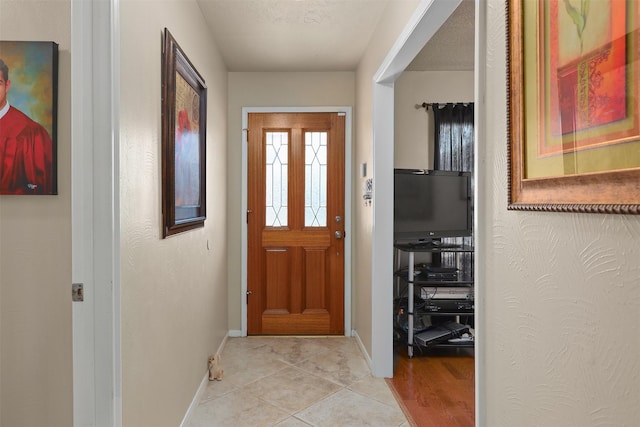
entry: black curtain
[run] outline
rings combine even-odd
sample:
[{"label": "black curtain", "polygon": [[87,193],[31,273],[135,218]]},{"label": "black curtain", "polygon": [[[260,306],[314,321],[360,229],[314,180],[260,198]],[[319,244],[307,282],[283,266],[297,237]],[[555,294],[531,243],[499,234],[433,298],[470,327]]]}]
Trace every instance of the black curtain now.
[{"label": "black curtain", "polygon": [[434,169],[441,170],[466,171],[473,172],[473,162],[474,154],[473,150],[474,130],[474,103],[465,104],[461,103],[449,104],[433,104],[433,108],[435,128],[435,146]]},{"label": "black curtain", "polygon": [[[440,170],[473,172],[474,156],[474,103],[449,103],[447,104],[432,104],[434,116],[435,133],[434,154],[434,169]],[[473,280],[473,253],[456,254],[452,253],[442,253],[440,261],[443,265],[459,267],[461,277],[469,280]],[[443,239],[446,242],[473,246],[473,236]],[[472,177],[471,186],[472,208],[473,206],[473,194],[475,190],[474,181]]]}]

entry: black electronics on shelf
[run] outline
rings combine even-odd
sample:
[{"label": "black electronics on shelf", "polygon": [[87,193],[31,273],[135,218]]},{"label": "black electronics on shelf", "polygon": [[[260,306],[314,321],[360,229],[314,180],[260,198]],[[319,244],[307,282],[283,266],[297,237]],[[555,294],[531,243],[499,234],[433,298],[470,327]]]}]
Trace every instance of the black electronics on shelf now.
[{"label": "black electronics on shelf", "polygon": [[[400,335],[406,337],[408,356],[413,358],[413,347],[417,345],[422,347],[449,346],[473,347],[474,343],[468,324],[458,327],[458,321],[450,322],[454,327],[449,327],[438,324],[428,325],[424,320],[425,316],[433,316],[474,317],[474,290],[473,263],[462,269],[455,265],[416,265],[415,254],[422,252],[445,252],[459,257],[465,254],[472,257],[474,250],[472,246],[463,244],[452,247],[443,247],[436,245],[395,244],[397,265],[400,261],[402,252],[408,253],[408,263],[406,267],[397,266],[396,280],[407,285],[406,297],[396,299],[396,311],[401,311],[403,316],[396,315],[395,325]],[[433,277],[429,275],[429,271],[436,271],[442,273],[451,273],[455,272],[456,276]],[[459,336],[463,333],[469,335],[463,339]]]},{"label": "black electronics on shelf", "polygon": [[[469,327],[456,322],[449,322],[439,325],[435,325],[425,328],[425,330],[415,335],[415,343],[424,347],[427,347],[444,343],[449,343],[449,340],[462,338],[464,335],[468,335]],[[458,342],[472,342],[472,340],[463,340]]]},{"label": "black electronics on shelf", "polygon": [[[446,315],[456,317],[455,325],[462,318],[472,319],[474,311],[473,242],[473,200],[472,173],[464,171],[454,171],[411,169],[394,169],[394,241],[396,261],[396,301],[402,302],[395,320],[397,332],[406,337],[409,358],[413,356],[413,345],[473,345],[472,337],[459,337],[455,331],[448,339],[446,332],[437,327],[436,318],[447,321]],[[429,264],[415,265],[415,253],[427,253],[430,258]],[[414,334],[416,327],[418,332],[427,334],[414,342]],[[402,253],[408,254],[408,264],[401,266]],[[400,282],[406,284],[406,295],[400,295]],[[436,339],[427,339],[431,334],[437,335]],[[469,329],[467,325],[462,325],[463,329]]]}]

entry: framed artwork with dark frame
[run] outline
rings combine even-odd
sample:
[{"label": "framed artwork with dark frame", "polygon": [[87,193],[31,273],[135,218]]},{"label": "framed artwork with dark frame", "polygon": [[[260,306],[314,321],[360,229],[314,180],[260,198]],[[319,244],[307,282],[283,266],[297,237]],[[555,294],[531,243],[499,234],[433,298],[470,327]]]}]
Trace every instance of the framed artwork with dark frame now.
[{"label": "framed artwork with dark frame", "polygon": [[58,195],[57,182],[57,126],[58,70],[58,44],[50,41],[0,41],[0,195]]},{"label": "framed artwork with dark frame", "polygon": [[640,214],[640,4],[635,0],[595,1],[583,0],[507,0],[508,87],[509,189],[508,209],[515,210]]},{"label": "framed artwork with dark frame", "polygon": [[169,31],[165,27],[163,40],[162,59],[162,186],[163,238],[185,231],[204,226],[206,215],[206,113],[207,88],[203,79],[189,60]]}]

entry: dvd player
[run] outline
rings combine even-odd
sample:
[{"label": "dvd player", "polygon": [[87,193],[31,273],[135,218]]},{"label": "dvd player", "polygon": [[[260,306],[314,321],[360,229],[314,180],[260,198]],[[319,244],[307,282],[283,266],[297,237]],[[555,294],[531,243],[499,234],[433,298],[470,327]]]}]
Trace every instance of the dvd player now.
[{"label": "dvd player", "polygon": [[458,272],[433,272],[427,271],[426,273],[426,277],[428,280],[439,281],[457,281],[458,279]]},{"label": "dvd player", "polygon": [[449,322],[441,325],[433,325],[429,327],[422,332],[414,336],[414,343],[424,347],[446,341],[449,339],[459,337],[464,333],[469,331],[469,327],[455,322]]},{"label": "dvd player", "polygon": [[429,266],[425,269],[429,272],[438,273],[457,273],[459,268],[453,267],[431,266],[430,266]]},{"label": "dvd player", "polygon": [[466,286],[423,286],[420,290],[420,298],[424,300],[433,299],[453,299],[474,300],[474,293],[473,288]]},{"label": "dvd player", "polygon": [[433,313],[458,314],[474,314],[474,304],[473,300],[428,300],[422,308],[422,312],[433,314]]}]

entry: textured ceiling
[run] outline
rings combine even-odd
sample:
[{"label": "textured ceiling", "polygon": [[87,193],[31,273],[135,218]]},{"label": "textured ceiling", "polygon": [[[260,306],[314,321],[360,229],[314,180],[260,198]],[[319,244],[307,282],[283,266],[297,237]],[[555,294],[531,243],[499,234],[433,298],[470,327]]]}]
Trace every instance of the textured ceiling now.
[{"label": "textured ceiling", "polygon": [[[395,0],[197,0],[215,39],[222,56],[230,71],[351,71],[355,70],[388,3]],[[425,50],[426,59],[416,59],[412,65],[411,70],[452,69],[473,69],[473,0],[465,0],[459,10],[465,9],[464,16],[454,21],[450,26],[455,36],[435,35],[445,47],[432,46],[430,42]],[[471,3],[471,17],[469,17],[466,3]],[[466,43],[470,46],[463,46],[456,43]]]},{"label": "textured ceiling", "polygon": [[474,0],[464,0],[460,5],[427,44],[407,68],[410,71],[424,71],[428,70],[451,71],[463,70],[470,71],[474,69],[475,10]]}]

